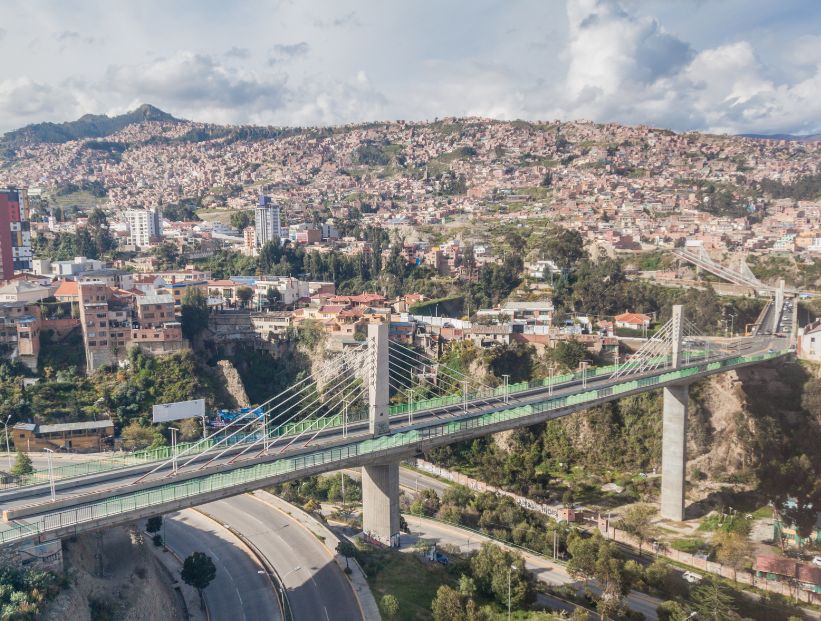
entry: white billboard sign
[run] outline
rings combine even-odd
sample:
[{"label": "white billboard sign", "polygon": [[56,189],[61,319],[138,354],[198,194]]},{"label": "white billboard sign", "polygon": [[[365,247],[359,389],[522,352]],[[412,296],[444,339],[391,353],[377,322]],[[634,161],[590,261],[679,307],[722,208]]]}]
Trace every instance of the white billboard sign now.
[{"label": "white billboard sign", "polygon": [[198,399],[196,400],[184,401],[165,404],[153,405],[153,421],[154,423],[178,420],[195,417],[205,417],[205,399]]}]

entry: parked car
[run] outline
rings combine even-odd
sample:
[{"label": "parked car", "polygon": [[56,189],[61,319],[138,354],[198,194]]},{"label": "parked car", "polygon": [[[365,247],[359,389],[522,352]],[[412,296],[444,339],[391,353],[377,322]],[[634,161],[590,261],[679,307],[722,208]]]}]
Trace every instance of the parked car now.
[{"label": "parked car", "polygon": [[817,566],[821,567],[821,556],[814,556],[812,560],[812,564]]}]

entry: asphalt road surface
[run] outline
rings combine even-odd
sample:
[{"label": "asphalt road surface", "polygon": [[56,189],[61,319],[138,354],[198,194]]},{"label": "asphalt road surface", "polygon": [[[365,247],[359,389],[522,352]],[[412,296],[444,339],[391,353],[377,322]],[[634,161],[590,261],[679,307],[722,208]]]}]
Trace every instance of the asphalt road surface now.
[{"label": "asphalt road surface", "polygon": [[[359,607],[348,580],[329,552],[315,536],[294,520],[256,496],[245,494],[205,505],[200,508],[210,516],[234,530],[250,541],[275,569],[288,591],[287,595],[297,621],[353,621],[362,619]],[[249,620],[268,618],[248,616]]]},{"label": "asphalt road surface", "polygon": [[197,551],[204,552],[211,557],[217,569],[215,579],[203,592],[207,607],[212,621],[252,621],[265,620],[280,621],[282,617],[276,594],[268,577],[258,573],[262,568],[246,551],[237,538],[219,524],[191,508],[164,516],[164,533],[167,544],[182,559]]}]

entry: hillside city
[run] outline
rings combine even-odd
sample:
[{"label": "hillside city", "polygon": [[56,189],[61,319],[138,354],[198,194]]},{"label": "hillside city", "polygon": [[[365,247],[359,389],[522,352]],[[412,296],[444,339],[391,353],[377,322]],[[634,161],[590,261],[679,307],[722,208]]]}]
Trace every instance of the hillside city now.
[{"label": "hillside city", "polygon": [[[195,123],[144,104],[126,115],[37,124],[7,133],[0,144],[0,404],[7,458],[0,465],[0,619],[230,619],[242,608],[250,618],[345,619],[521,620],[588,619],[817,619],[821,597],[821,141],[710,134],[587,121],[501,121],[474,117],[294,128]],[[412,450],[390,443],[416,437]]]}]

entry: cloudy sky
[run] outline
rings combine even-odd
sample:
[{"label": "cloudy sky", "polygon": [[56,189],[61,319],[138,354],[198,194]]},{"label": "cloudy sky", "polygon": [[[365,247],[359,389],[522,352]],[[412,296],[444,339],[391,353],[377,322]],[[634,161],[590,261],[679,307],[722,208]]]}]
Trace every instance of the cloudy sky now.
[{"label": "cloudy sky", "polygon": [[813,0],[373,0],[0,0],[0,132],[33,122],[71,120],[84,113],[120,113],[147,101],[177,116],[201,121],[287,125],[324,125],[356,121],[476,115],[504,119],[587,119],[650,124],[682,130],[813,133],[821,130],[821,2]]}]

